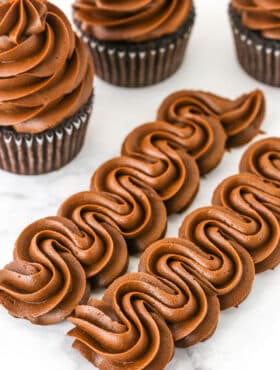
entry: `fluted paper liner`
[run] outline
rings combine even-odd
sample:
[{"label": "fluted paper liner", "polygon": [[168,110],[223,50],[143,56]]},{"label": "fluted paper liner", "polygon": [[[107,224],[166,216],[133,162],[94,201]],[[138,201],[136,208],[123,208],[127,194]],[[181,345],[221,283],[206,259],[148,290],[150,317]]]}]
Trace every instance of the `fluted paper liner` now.
[{"label": "fluted paper liner", "polygon": [[141,87],[155,84],[169,77],[176,72],[182,63],[184,57],[194,21],[195,13],[193,8],[186,22],[177,33],[159,39],[154,42],[138,43],[125,43],[101,42],[89,36],[82,32],[78,23],[76,22],[78,28],[78,32],[83,39],[89,46],[93,57],[95,68],[95,73],[102,79],[112,84],[125,87]]},{"label": "fluted paper liner", "polygon": [[92,96],[85,106],[84,105],[77,114],[54,128],[39,134],[26,134],[16,133],[15,131],[3,128],[0,129],[0,168],[10,172],[25,175],[31,175],[47,173],[58,169],[70,162],[79,152],[83,145],[87,127],[92,107]]},{"label": "fluted paper liner", "polygon": [[229,12],[238,59],[240,64],[247,73],[254,78],[259,81],[276,87],[280,87],[280,42],[268,40],[260,36],[256,33],[245,28],[241,23],[239,15],[230,7]]}]

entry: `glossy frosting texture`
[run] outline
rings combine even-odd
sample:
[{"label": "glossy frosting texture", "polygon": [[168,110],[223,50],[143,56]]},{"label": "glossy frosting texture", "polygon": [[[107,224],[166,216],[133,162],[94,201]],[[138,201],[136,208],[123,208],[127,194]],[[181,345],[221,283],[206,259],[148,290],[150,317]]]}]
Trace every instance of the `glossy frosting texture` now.
[{"label": "glossy frosting texture", "polygon": [[247,28],[251,30],[260,32],[261,36],[268,39],[275,40],[280,40],[280,5],[279,1],[275,0],[232,0],[232,5],[235,10],[241,15],[242,24]]},{"label": "glossy frosting texture", "polygon": [[267,183],[261,178],[257,176],[245,173],[242,173],[225,179],[217,188],[213,197],[213,204],[222,206],[227,209],[233,210],[237,214],[241,216],[238,221],[233,214],[232,222],[229,217],[224,217],[224,225],[221,226],[229,238],[235,241],[250,253],[254,261],[256,267],[256,271],[259,272],[274,268],[280,261],[280,227],[279,223],[280,205],[280,189],[275,187],[273,184]]},{"label": "glossy frosting texture", "polygon": [[172,297],[167,294],[156,297],[159,302],[154,303],[157,309],[165,319],[172,332],[177,347],[188,347],[205,340],[212,335],[216,328],[218,320],[220,309],[219,303],[215,293],[209,291],[208,286],[201,284],[200,278],[194,274],[195,265],[205,266],[207,258],[196,245],[185,239],[173,238],[167,238],[158,241],[150,246],[143,254],[140,259],[139,271],[144,272],[165,283],[167,287],[171,288],[174,292]]},{"label": "glossy frosting texture", "polygon": [[[196,247],[196,252],[199,257],[195,258],[191,255],[186,261],[196,276],[213,292],[218,295],[222,309],[237,306],[245,299],[251,290],[255,274],[253,261],[247,252],[239,244],[230,242],[229,235],[234,241],[236,234],[240,234],[238,227],[242,226],[242,220],[240,216],[223,208],[213,207],[205,207],[194,211],[184,219],[179,232],[179,236],[192,242]],[[227,231],[227,236],[224,235]]]},{"label": "glossy frosting texture", "polygon": [[110,204],[110,200],[104,196],[91,192],[81,192],[72,196],[63,203],[59,209],[58,215],[69,219],[76,224],[83,233],[89,238],[89,242],[86,248],[79,249],[75,254],[84,267],[87,278],[89,278],[93,287],[104,287],[108,285],[117,277],[126,271],[128,260],[127,244],[120,231],[116,223],[109,216],[110,207],[106,214],[106,205]]},{"label": "glossy frosting texture", "polygon": [[172,94],[164,100],[158,112],[158,119],[177,124],[185,124],[192,116],[199,116],[203,119],[209,121],[209,117],[218,121],[223,128],[227,136],[227,147],[234,147],[242,145],[248,142],[260,132],[260,127],[263,121],[265,113],[265,100],[263,94],[260,90],[256,90],[250,93],[245,94],[234,100],[227,99],[207,92],[188,90],[183,90]]},{"label": "glossy frosting texture", "polygon": [[192,7],[192,0],[142,0],[120,1],[94,0],[76,0],[74,4],[74,19],[80,23],[83,31],[90,34],[99,40],[112,41],[122,41],[139,42],[152,40],[176,32],[183,24],[187,19]]},{"label": "glossy frosting texture", "polygon": [[101,301],[91,299],[87,305],[77,307],[74,314],[69,319],[76,327],[68,334],[75,338],[74,347],[80,351],[85,357],[101,370],[126,368],[130,370],[147,369],[164,369],[173,356],[174,344],[171,332],[164,320],[154,307],[152,302],[155,298],[155,291],[164,296],[172,295],[172,290],[159,281],[146,274],[133,273],[120,278],[112,284]]},{"label": "glossy frosting texture", "polygon": [[274,138],[267,138],[259,141],[251,145],[242,157],[240,164],[240,172],[249,172],[261,177],[266,180],[270,182],[275,183],[278,187],[280,183],[280,139],[276,137]]},{"label": "glossy frosting texture", "polygon": [[27,227],[18,238],[14,252],[14,261],[0,271],[0,302],[13,316],[27,319],[36,324],[46,325],[63,321],[80,302],[88,300],[89,294],[87,287],[85,272],[78,260],[74,255],[74,250],[81,250],[88,246],[89,241],[87,237],[81,234],[78,228],[71,222],[65,219],[52,217],[40,220]]},{"label": "glossy frosting texture", "polygon": [[[186,149],[188,141],[188,137],[184,135],[184,131],[179,128],[173,127],[167,123],[159,121],[142,125],[131,132],[126,138],[122,146],[122,152],[123,156],[118,159],[108,162],[96,173],[96,177],[101,181],[101,177],[105,180],[104,176],[109,176],[111,169],[116,168],[115,177],[120,173],[133,176],[142,181],[155,190],[164,202],[168,212],[170,214],[182,211],[191,203],[197,192],[199,187],[199,170],[193,157],[187,153]],[[113,165],[114,161],[119,164]]]},{"label": "glossy frosting texture", "polygon": [[0,3],[0,119],[0,126],[12,127],[15,131],[23,133],[35,133],[42,132],[59,124],[65,119],[75,114],[89,99],[92,93],[93,67],[87,48],[74,33],[68,20],[61,10],[54,5],[44,0],[11,0]]},{"label": "glossy frosting texture", "polygon": [[[213,197],[213,205],[195,210],[184,219],[179,233],[180,237],[159,240],[146,249],[140,259],[139,272],[123,276],[114,282],[106,291],[102,300],[92,300],[86,305],[78,307],[69,320],[76,326],[68,334],[75,338],[74,347],[86,358],[99,368],[116,370],[126,367],[130,369],[164,369],[172,355],[172,347],[171,334],[176,346],[186,347],[207,339],[215,330],[218,320],[220,310],[239,305],[250,293],[256,272],[261,272],[280,264],[280,227],[279,220],[280,210],[279,163],[280,141],[273,138],[263,140],[252,145],[244,155],[241,166],[259,174],[244,172],[225,179],[217,188]],[[269,168],[267,172],[261,167],[265,165]]]}]

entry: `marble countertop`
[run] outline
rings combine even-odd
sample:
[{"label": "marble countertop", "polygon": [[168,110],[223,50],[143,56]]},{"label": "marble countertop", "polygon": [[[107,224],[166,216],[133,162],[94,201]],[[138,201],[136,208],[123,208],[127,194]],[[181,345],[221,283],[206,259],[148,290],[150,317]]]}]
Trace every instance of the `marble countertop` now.
[{"label": "marble countertop", "polygon": [[[45,216],[54,215],[61,202],[73,193],[88,189],[91,174],[103,161],[119,154],[121,142],[127,133],[135,126],[154,119],[157,107],[165,96],[178,89],[189,88],[207,90],[233,98],[258,87],[264,90],[267,100],[267,114],[264,125],[267,135],[280,135],[280,114],[279,105],[280,91],[260,84],[248,77],[239,67],[235,57],[227,13],[227,0],[212,1],[196,0],[197,16],[195,26],[184,65],[176,75],[157,86],[135,90],[123,89],[110,86],[96,79],[95,84],[95,105],[85,145],[79,156],[70,164],[58,172],[37,177],[21,177],[0,171],[0,261],[2,266],[11,260],[14,242],[22,229],[29,223]],[[217,331],[211,339],[187,350],[181,349],[176,351],[174,358],[168,367],[169,370],[229,370],[244,369],[248,370],[279,369],[279,351],[278,347],[280,327],[279,311],[280,301],[280,268],[257,276],[252,292],[246,301],[238,308],[221,313]],[[42,370],[88,370],[94,368],[70,347],[72,340],[64,335],[72,326],[68,323],[47,327],[38,327],[22,320],[17,320],[9,316],[4,309],[0,307],[0,349],[1,369]],[[205,178],[201,180],[200,192],[188,212],[197,207],[210,204],[212,192],[220,180],[237,172],[239,160],[245,147],[226,154],[220,166]],[[169,218],[168,236],[176,236],[178,228],[185,214]],[[57,0],[56,4],[60,5],[70,17],[70,0]],[[137,258],[131,258],[129,271],[137,271]]]}]

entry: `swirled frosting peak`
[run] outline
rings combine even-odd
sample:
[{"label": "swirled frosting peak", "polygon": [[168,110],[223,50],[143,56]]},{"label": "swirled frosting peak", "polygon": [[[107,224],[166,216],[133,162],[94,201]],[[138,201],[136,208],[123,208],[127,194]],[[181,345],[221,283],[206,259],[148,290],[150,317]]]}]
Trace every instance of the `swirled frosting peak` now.
[{"label": "swirled frosting peak", "polygon": [[280,40],[280,5],[279,1],[275,0],[232,0],[232,5],[234,9],[238,11],[241,16],[242,20],[242,24],[249,29],[254,31],[258,31],[265,38],[275,40]]},{"label": "swirled frosting peak", "polygon": [[5,50],[22,41],[27,37],[34,34],[34,35],[44,31],[47,12],[47,6],[45,0],[17,0],[11,1],[3,1],[0,7],[0,49]]},{"label": "swirled frosting peak", "polygon": [[135,42],[151,40],[177,31],[188,17],[192,6],[192,0],[133,0],[129,1],[91,0],[77,0],[74,4],[74,17],[81,25],[82,29],[100,40],[115,41],[130,41]]},{"label": "swirled frosting peak", "polygon": [[25,133],[35,133],[42,132],[61,123],[65,119],[74,115],[88,100],[92,94],[93,66],[87,48],[74,33],[68,20],[62,11],[54,5],[44,0],[12,0],[0,2],[0,126],[12,127],[15,131]]}]

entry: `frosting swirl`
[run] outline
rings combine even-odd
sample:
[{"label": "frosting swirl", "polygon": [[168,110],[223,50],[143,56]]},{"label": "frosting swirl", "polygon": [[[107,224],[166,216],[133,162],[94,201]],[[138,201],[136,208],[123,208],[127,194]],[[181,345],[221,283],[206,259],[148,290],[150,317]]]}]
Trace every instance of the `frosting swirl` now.
[{"label": "frosting swirl", "polygon": [[[167,220],[166,211],[163,203],[156,193],[150,188],[135,180],[125,177],[113,193],[109,192],[104,187],[104,192],[96,192],[96,191],[77,193],[64,202],[59,211],[59,215],[69,218],[78,224],[83,230],[91,235],[96,233],[101,228],[100,224],[107,224],[123,235],[127,242],[131,252],[138,252],[142,251],[152,242],[160,238],[165,232]],[[115,244],[111,246],[112,250],[112,256],[111,261],[120,272],[124,270],[127,264],[127,256],[123,245]],[[125,258],[120,262],[121,252]],[[111,278],[117,278],[114,273]],[[109,274],[113,271],[111,266]]]},{"label": "frosting swirl", "polygon": [[183,24],[186,20],[192,8],[192,0],[133,0],[129,1],[91,0],[76,0],[73,6],[74,10],[74,19],[80,23],[83,31],[90,34],[100,40],[113,41],[120,41],[139,42],[152,40],[176,32]]},{"label": "frosting swirl", "polygon": [[[201,250],[189,241],[177,238],[169,238],[160,240],[153,244],[145,251],[141,257],[139,267],[139,271],[145,272],[163,282],[174,290],[173,299],[166,294],[157,296],[158,301],[154,305],[164,318],[172,332],[176,345],[180,347],[187,347],[205,340],[212,335],[216,328],[220,311],[218,299],[205,285],[201,284],[202,280],[198,278],[194,272],[196,270],[195,265],[200,265],[202,270],[207,261]],[[161,304],[165,301],[165,305]]]},{"label": "frosting swirl", "polygon": [[255,143],[251,145],[242,157],[240,164],[240,172],[249,172],[277,185],[278,187],[280,184],[280,138],[266,138]]},{"label": "frosting swirl", "polygon": [[179,212],[185,209],[191,203],[197,192],[199,187],[199,171],[195,161],[185,150],[185,144],[188,139],[184,135],[184,131],[167,123],[159,122],[150,123],[139,126],[128,135],[123,144],[122,149],[122,157],[106,162],[96,174],[101,184],[105,182],[107,177],[113,177],[116,179],[121,175],[126,175],[134,177],[142,181],[155,190],[164,202],[169,214]]},{"label": "frosting swirl", "polygon": [[52,217],[40,220],[27,227],[19,237],[16,243],[14,253],[14,261],[0,271],[0,302],[13,316],[27,319],[36,324],[45,325],[56,323],[61,321],[71,314],[75,307],[84,300],[88,299],[89,293],[84,270],[73,252],[87,246],[89,241],[71,221],[62,218]]},{"label": "frosting swirl", "polygon": [[11,127],[16,131],[22,133],[37,133],[42,132],[59,124],[65,119],[75,114],[88,100],[92,93],[93,67],[89,53],[85,45],[74,33],[68,20],[61,10],[54,5],[44,0],[11,0],[0,3],[0,127]]},{"label": "frosting swirl", "polygon": [[234,306],[238,306],[247,296],[251,289],[255,275],[253,262],[249,254],[238,244],[234,241],[240,241],[244,234],[244,240],[247,235],[248,228],[246,222],[237,214],[221,207],[205,207],[194,211],[184,219],[179,231],[179,236],[190,241],[196,246],[196,259],[192,256],[188,258],[187,263],[192,270],[195,276],[213,292],[218,295],[222,309],[226,309]]},{"label": "frosting swirl", "polygon": [[[215,136],[209,136],[209,127],[204,135],[206,138],[202,142],[209,141],[208,149],[214,158],[219,158],[220,151],[216,148],[217,142],[221,147],[223,140],[219,136],[221,130],[217,131],[217,125],[220,124],[224,129],[227,136],[227,147],[234,147],[242,145],[248,142],[260,132],[260,127],[263,121],[265,113],[265,102],[263,94],[260,90],[256,90],[248,94],[244,94],[235,100],[226,99],[210,93],[200,91],[188,90],[184,90],[173,93],[164,100],[158,112],[158,119],[177,124],[188,124],[188,120],[196,116],[208,121],[210,117],[220,122],[216,124]],[[209,152],[205,156],[205,162],[207,160]]]},{"label": "frosting swirl", "polygon": [[129,368],[130,370],[147,369],[164,369],[173,356],[174,348],[174,343],[171,332],[161,315],[154,309],[152,301],[156,300],[155,291],[162,295],[167,296],[172,294],[172,290],[158,280],[146,274],[133,273],[117,279],[106,292],[102,301],[91,299],[87,305],[77,307],[73,315],[69,319],[76,327],[67,334],[75,338],[74,346],[85,357],[101,370]]},{"label": "frosting swirl", "polygon": [[225,220],[227,227],[223,227],[224,233],[229,237],[247,250],[253,258],[257,272],[261,272],[275,267],[280,261],[280,227],[279,223],[280,205],[280,189],[268,183],[264,182],[261,178],[251,174],[241,173],[241,174],[230,177],[223,181],[217,188],[213,196],[213,204],[222,206],[227,209],[230,209],[238,213],[242,218],[239,222],[233,221],[231,225]]},{"label": "frosting swirl", "polygon": [[120,275],[126,271],[128,262],[128,256],[127,245],[118,227],[106,214],[102,209],[102,204],[106,210],[106,205],[110,204],[110,200],[99,194],[88,192],[84,192],[75,194],[64,202],[58,211],[58,215],[69,219],[77,225],[81,231],[89,237],[90,241],[87,247],[79,250],[76,256],[82,264],[85,270],[87,278],[89,278],[93,287],[104,287],[108,285]]},{"label": "frosting swirl", "polygon": [[276,0],[232,0],[232,5],[235,10],[241,15],[242,24],[247,28],[251,30],[256,31],[260,33],[262,37],[273,40],[280,40],[280,3]]}]

